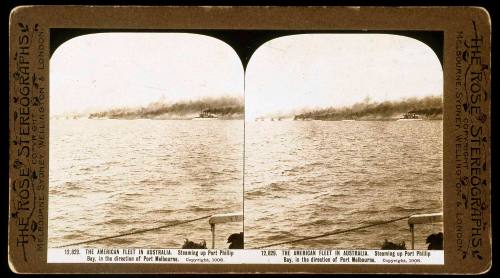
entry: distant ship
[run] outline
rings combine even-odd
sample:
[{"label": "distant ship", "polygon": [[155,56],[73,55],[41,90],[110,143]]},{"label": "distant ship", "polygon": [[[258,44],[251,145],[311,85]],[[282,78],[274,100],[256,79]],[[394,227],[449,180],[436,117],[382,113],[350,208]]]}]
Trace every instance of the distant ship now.
[{"label": "distant ship", "polygon": [[413,121],[422,120],[417,114],[408,112],[408,113],[403,114],[403,117],[398,119],[398,121]]},{"label": "distant ship", "polygon": [[206,111],[202,111],[199,115],[199,117],[196,117],[191,120],[215,120],[219,118],[217,116]]}]

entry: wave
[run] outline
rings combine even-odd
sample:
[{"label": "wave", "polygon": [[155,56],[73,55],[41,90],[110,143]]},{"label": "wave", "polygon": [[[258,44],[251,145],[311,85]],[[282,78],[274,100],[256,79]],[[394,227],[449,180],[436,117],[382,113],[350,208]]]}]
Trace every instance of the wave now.
[{"label": "wave", "polygon": [[146,178],[147,179],[140,180],[139,183],[142,184],[155,184],[159,182],[159,180],[152,179]]},{"label": "wave", "polygon": [[105,163],[104,163],[100,165],[94,165],[81,168],[80,167],[80,171],[87,173],[89,172],[100,171],[104,171],[109,169],[110,168],[109,165],[105,165]]},{"label": "wave", "polygon": [[331,220],[325,219],[320,219],[311,222],[307,222],[299,225],[300,226],[329,226],[337,224],[337,223]]},{"label": "wave", "polygon": [[151,210],[147,211],[147,213],[160,214],[170,214],[176,211],[177,210],[169,209],[153,209],[155,210]]},{"label": "wave", "polygon": [[104,162],[103,165],[116,165],[122,163],[118,161],[106,161],[108,162]]},{"label": "wave", "polygon": [[284,240],[289,240],[297,238],[298,237],[294,234],[290,232],[286,231],[282,231],[277,234],[269,236],[267,238],[268,241],[274,243],[275,241]]},{"label": "wave", "polygon": [[113,218],[113,219],[102,222],[101,223],[101,224],[106,225],[123,225],[130,224],[130,220],[126,219],[118,218]]},{"label": "wave", "polygon": [[[96,193],[113,193],[114,191],[114,190],[107,188],[102,188],[98,189],[94,189],[93,192]],[[97,182],[96,180],[95,184],[106,185],[109,183],[103,182]]]},{"label": "wave", "polygon": [[108,239],[107,241],[112,244],[119,244],[131,246],[130,245],[136,242],[136,240],[130,238],[124,237],[118,237],[120,238],[116,238]]},{"label": "wave", "polygon": [[49,195],[61,195],[65,194],[65,191],[58,189],[54,188],[50,188],[49,191]]},{"label": "wave", "polygon": [[81,189],[82,187],[79,183],[75,182],[65,182],[63,186],[65,188],[63,189],[70,190],[74,190]]},{"label": "wave", "polygon": [[273,191],[278,191],[278,192],[282,191],[286,191],[288,189],[285,187],[285,183],[281,182],[273,182],[268,185],[268,186],[264,187],[268,190]]},{"label": "wave", "polygon": [[317,247],[320,249],[333,249],[334,246],[336,246],[344,240],[342,240],[331,238],[318,238],[320,239],[316,239],[312,240],[310,244],[305,243],[308,244],[306,245],[313,247]]},{"label": "wave", "polygon": [[410,208],[399,206],[394,206],[390,208],[390,211],[395,212],[418,212],[423,210],[420,208]]},{"label": "wave", "polygon": [[[275,192],[284,192],[288,190],[289,189],[285,187],[285,183],[281,182],[273,182],[265,186],[260,187],[251,191],[249,191],[245,192],[245,197],[260,197],[264,196],[273,195],[277,193]],[[276,196],[274,197],[278,197],[280,196]]]},{"label": "wave", "polygon": [[254,199],[251,197],[261,197],[266,195],[266,192],[263,190],[251,190],[253,191],[249,191],[245,192],[245,198],[250,198]]},{"label": "wave", "polygon": [[137,210],[137,207],[129,204],[127,203],[122,203],[118,205],[113,205],[113,209],[114,208],[125,211],[126,210],[132,211]]},{"label": "wave", "polygon": [[312,170],[316,167],[320,166],[324,166],[326,164],[323,162],[311,162],[313,163],[308,163],[304,165],[301,165],[295,166],[290,169],[286,169],[282,171],[282,174],[288,174],[286,173],[295,174],[302,174],[307,173]]},{"label": "wave", "polygon": [[190,206],[189,209],[190,211],[195,212],[208,212],[217,210],[217,208],[205,207],[194,206]]},{"label": "wave", "polygon": [[357,211],[357,214],[366,215],[370,216],[373,215],[378,215],[378,214],[386,212],[385,210],[373,209],[368,209],[364,210],[361,210]]},{"label": "wave", "polygon": [[128,197],[140,197],[144,195],[143,193],[125,193],[124,195]]},{"label": "wave", "polygon": [[75,234],[68,234],[63,236],[62,239],[66,240],[81,239],[82,237],[82,236],[79,232],[78,234],[74,233]]}]

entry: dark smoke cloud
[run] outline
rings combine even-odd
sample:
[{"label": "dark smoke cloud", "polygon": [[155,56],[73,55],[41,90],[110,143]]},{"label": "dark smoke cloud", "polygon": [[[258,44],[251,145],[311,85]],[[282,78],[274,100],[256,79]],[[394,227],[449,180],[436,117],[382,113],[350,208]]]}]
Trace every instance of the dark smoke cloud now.
[{"label": "dark smoke cloud", "polygon": [[214,98],[210,97],[196,100],[176,102],[171,104],[160,101],[152,103],[145,107],[135,108],[123,108],[113,109],[106,111],[91,113],[88,118],[131,119],[146,119],[157,118],[165,115],[174,116],[178,118],[200,113],[204,111],[216,115],[238,117],[243,115],[244,111],[243,98],[231,97],[230,96]]},{"label": "dark smoke cloud", "polygon": [[296,114],[294,118],[298,120],[303,119],[328,120],[361,119],[359,120],[382,119],[391,119],[405,113],[414,113],[429,119],[435,119],[442,118],[443,108],[443,104],[442,97],[438,96],[429,96],[420,99],[412,98],[399,101],[387,101],[379,103],[370,103],[368,99],[363,102],[355,104],[349,107],[337,108],[331,108],[319,109],[306,112],[300,114]]}]

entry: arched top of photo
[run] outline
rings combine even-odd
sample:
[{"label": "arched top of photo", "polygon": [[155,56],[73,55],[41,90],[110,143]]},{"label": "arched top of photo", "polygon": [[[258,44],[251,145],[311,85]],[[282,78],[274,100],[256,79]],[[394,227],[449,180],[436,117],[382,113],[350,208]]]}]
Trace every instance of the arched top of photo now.
[{"label": "arched top of photo", "polygon": [[[267,42],[258,48],[250,59],[246,72],[245,83],[246,121],[288,119],[319,119],[319,115],[332,114],[329,120],[381,119],[402,118],[406,114],[435,114],[443,111],[434,111],[442,106],[443,82],[443,72],[439,59],[431,48],[419,40],[405,36],[386,34],[303,34],[280,37]],[[333,110],[349,110],[340,115],[334,115]]]},{"label": "arched top of photo", "polygon": [[165,112],[170,112],[170,117],[197,117],[203,110],[210,109],[215,113],[233,112],[242,115],[243,95],[243,67],[235,51],[223,41],[209,36],[184,33],[97,33],[78,36],[68,40],[59,46],[52,55],[50,68],[51,74],[51,87],[50,110],[52,117],[108,117],[156,118],[165,116]]}]

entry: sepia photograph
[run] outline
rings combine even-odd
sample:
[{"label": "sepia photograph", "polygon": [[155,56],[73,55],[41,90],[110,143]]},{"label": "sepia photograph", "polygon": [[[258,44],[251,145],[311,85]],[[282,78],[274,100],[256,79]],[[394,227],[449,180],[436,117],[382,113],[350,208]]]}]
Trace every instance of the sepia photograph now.
[{"label": "sepia photograph", "polygon": [[355,33],[351,34],[305,34],[280,37],[267,42],[257,49],[249,61],[245,77],[245,248],[326,249],[443,249],[443,228],[442,224],[443,188],[443,72],[441,63],[433,49],[416,39],[401,35]]},{"label": "sepia photograph", "polygon": [[50,60],[50,164],[48,230],[48,247],[72,246],[76,247],[139,248],[243,248],[243,150],[244,106],[243,67],[235,51],[223,41],[207,36],[183,33],[126,33],[113,32],[91,34],[75,37],[65,42],[55,50]]},{"label": "sepia photograph", "polygon": [[491,270],[491,18],[487,9],[482,7],[244,6],[54,6],[33,5],[12,7],[9,20],[9,162],[8,265],[12,273],[23,274],[271,273],[478,274]]},{"label": "sepia photograph", "polygon": [[243,242],[255,249],[271,247],[331,249],[442,249],[442,96],[443,76],[441,64],[433,49],[414,38],[388,34],[306,34],[283,36],[265,42],[251,55],[245,71],[238,55],[230,45],[210,36],[182,33],[98,33],[75,37],[58,47],[51,58],[51,111],[49,229],[50,247],[87,246],[165,247],[172,248],[243,248]]}]

